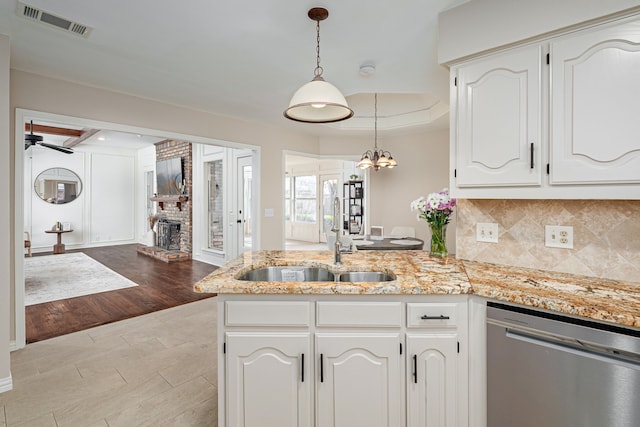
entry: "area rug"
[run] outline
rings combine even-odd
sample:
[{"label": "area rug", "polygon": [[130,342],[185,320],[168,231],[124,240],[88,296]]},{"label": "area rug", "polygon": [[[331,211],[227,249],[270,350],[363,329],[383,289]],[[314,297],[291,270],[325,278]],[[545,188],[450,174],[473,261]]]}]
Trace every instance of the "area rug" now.
[{"label": "area rug", "polygon": [[63,254],[31,257],[25,259],[25,306],[46,302],[137,286],[137,284],[115,272],[92,258],[82,253]]}]

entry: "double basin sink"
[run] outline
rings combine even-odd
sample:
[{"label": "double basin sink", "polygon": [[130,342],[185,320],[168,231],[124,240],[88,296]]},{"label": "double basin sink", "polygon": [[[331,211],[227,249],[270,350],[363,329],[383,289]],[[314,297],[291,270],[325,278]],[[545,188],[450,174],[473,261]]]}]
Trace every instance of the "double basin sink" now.
[{"label": "double basin sink", "polygon": [[287,282],[382,282],[391,281],[396,279],[395,275],[383,272],[373,271],[350,271],[334,273],[325,268],[319,267],[279,266],[272,266],[251,270],[240,275],[237,279],[245,281]]}]

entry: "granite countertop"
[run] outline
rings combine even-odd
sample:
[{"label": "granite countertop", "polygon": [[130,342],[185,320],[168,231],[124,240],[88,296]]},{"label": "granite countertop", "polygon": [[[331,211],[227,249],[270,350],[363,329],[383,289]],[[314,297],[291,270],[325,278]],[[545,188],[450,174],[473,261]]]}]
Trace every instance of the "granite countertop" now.
[{"label": "granite countertop", "polygon": [[[329,251],[264,251],[248,252],[229,262],[194,285],[194,291],[204,293],[237,294],[328,294],[341,295],[350,294],[373,295],[439,295],[472,294],[501,301],[514,303],[640,328],[640,283],[624,282],[598,278],[446,258],[430,257],[426,251],[361,251],[342,255],[342,265],[333,264],[333,253]],[[272,282],[242,281],[234,278],[249,270],[267,266],[293,266],[324,267],[335,273],[347,271],[375,271],[390,272],[396,275],[396,280],[386,282],[356,283],[320,282]]]}]

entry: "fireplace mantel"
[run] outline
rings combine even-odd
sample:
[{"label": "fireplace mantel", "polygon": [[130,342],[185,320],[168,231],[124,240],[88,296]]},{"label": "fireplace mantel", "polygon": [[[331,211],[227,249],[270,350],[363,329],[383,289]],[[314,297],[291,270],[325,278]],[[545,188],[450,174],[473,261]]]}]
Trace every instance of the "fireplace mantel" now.
[{"label": "fireplace mantel", "polygon": [[175,202],[178,209],[182,212],[182,203],[188,201],[190,197],[183,195],[178,196],[165,196],[151,197],[150,200],[157,202],[161,210],[164,210],[164,202]]}]

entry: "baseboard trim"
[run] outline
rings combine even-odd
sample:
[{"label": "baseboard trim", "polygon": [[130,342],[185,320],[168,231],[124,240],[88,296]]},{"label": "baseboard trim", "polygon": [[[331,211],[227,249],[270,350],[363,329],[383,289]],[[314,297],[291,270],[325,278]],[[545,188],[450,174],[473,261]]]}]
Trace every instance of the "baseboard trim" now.
[{"label": "baseboard trim", "polygon": [[4,378],[0,379],[0,393],[6,392],[12,390],[13,388],[12,381],[12,377],[10,374],[9,377]]},{"label": "baseboard trim", "polygon": [[11,340],[9,343],[9,351],[11,352],[19,350],[19,349],[15,340]]}]

